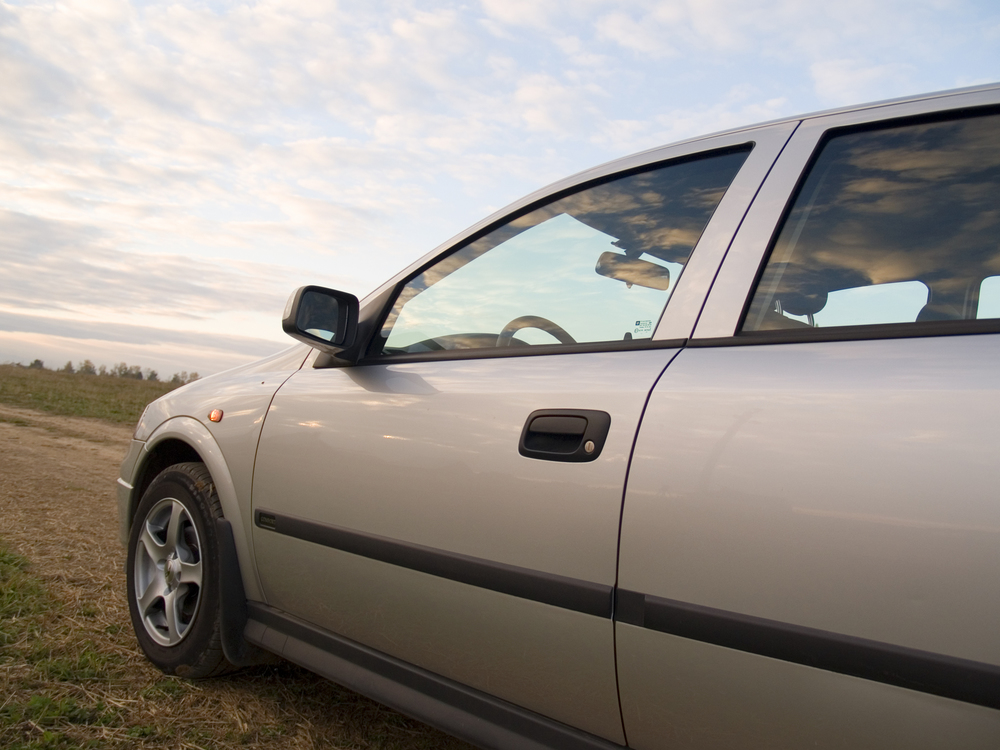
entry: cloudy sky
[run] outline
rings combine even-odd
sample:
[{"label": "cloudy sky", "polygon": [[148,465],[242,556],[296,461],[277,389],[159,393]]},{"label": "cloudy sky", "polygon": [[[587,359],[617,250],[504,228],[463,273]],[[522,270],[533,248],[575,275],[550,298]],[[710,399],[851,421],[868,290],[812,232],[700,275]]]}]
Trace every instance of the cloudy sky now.
[{"label": "cloudy sky", "polygon": [[283,303],[295,286],[314,282],[363,295],[406,264],[492,211],[554,180],[612,158],[694,135],[815,110],[1000,80],[1000,4],[943,0],[840,0],[836,3],[754,0],[469,0],[463,3],[398,0],[191,2],[92,0],[45,2],[0,1],[0,362],[42,360],[51,367],[86,358],[109,365],[122,361],[170,373],[188,369],[207,375],[291,345],[278,326]]}]

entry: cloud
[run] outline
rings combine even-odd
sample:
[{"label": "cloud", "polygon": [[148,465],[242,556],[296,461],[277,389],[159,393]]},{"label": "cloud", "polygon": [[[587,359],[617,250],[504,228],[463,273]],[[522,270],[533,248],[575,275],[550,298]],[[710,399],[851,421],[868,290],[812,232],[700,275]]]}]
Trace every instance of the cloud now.
[{"label": "cloud", "polygon": [[594,85],[573,86],[561,82],[550,76],[544,75],[528,75],[519,82],[513,100],[517,113],[529,131],[544,131],[557,136],[571,134],[581,120],[591,118],[598,114],[598,109],[589,100],[601,91]]},{"label": "cloud", "polygon": [[544,28],[549,25],[550,19],[557,11],[558,3],[548,2],[541,0],[482,0],[482,7],[487,18],[505,25],[516,26],[524,26]]},{"label": "cloud", "polygon": [[[37,311],[65,325],[78,321],[101,322],[131,320],[159,321],[159,325],[207,331],[214,320],[242,315],[251,327],[260,326],[256,319],[264,310],[276,321],[288,293],[294,288],[293,274],[281,267],[243,261],[217,261],[174,255],[153,255],[123,252],[115,247],[115,236],[97,227],[0,211],[0,312]],[[275,323],[270,338],[280,338]],[[228,335],[247,332],[230,330]]]},{"label": "cloud", "polygon": [[213,372],[272,353],[288,343],[277,324],[287,294],[304,280],[294,278],[287,268],[243,261],[217,261],[181,256],[149,255],[116,251],[114,235],[97,227],[0,211],[0,332],[0,361],[88,359],[109,364],[124,360],[166,372],[183,369]]},{"label": "cloud", "polygon": [[888,92],[897,91],[906,84],[914,70],[912,65],[897,63],[874,65],[853,59],[838,59],[818,62],[810,66],[810,72],[818,95],[825,104],[832,106],[848,104],[888,97]]},{"label": "cloud", "polygon": [[596,142],[626,153],[646,149],[696,136],[708,134],[775,119],[789,115],[789,101],[783,97],[761,100],[761,92],[751,87],[740,87],[729,90],[714,104],[689,108],[678,108],[658,114],[646,120],[618,120],[607,122],[603,128],[593,136]]},{"label": "cloud", "polygon": [[27,364],[36,359],[41,359],[49,369],[59,368],[69,360],[75,365],[89,358],[97,366],[104,365],[110,367],[120,362],[156,370],[162,379],[168,379],[172,373],[183,371],[199,373],[203,376],[220,372],[280,351],[288,346],[275,342],[268,347],[251,347],[238,351],[239,346],[220,349],[204,343],[197,337],[189,337],[181,343],[161,341],[157,334],[141,342],[124,342],[108,340],[103,330],[94,329],[90,338],[18,331],[0,330],[0,363],[16,363]]},{"label": "cloud", "polygon": [[668,30],[659,25],[652,25],[642,22],[647,19],[638,18],[623,12],[614,12],[601,17],[596,24],[596,30],[600,38],[609,40],[627,49],[653,59],[678,56],[679,52],[668,40],[670,36]]},{"label": "cloud", "polygon": [[100,323],[78,322],[43,316],[27,315],[0,310],[0,330],[25,334],[36,334],[86,340],[95,340],[127,345],[147,345],[154,341],[158,346],[181,348],[195,341],[206,350],[242,355],[247,361],[265,356],[293,344],[291,339],[278,340],[260,339],[240,336],[199,334],[192,338],[191,332],[165,330],[161,328],[104,322]]}]

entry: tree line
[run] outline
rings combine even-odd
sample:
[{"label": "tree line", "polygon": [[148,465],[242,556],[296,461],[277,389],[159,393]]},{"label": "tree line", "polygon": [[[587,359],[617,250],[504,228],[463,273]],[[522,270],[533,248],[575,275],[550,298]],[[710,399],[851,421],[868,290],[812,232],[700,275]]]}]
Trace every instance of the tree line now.
[{"label": "tree line", "polygon": [[[156,382],[161,382],[158,372],[150,368],[142,368],[137,365],[130,366],[124,362],[119,363],[109,368],[104,365],[96,366],[91,360],[87,359],[74,366],[72,361],[67,361],[64,367],[54,371],[70,374],[117,377]],[[182,371],[174,374],[169,380],[161,381],[176,385],[182,385],[199,379],[199,373]],[[35,359],[27,367],[31,369],[46,369],[43,360]]]}]

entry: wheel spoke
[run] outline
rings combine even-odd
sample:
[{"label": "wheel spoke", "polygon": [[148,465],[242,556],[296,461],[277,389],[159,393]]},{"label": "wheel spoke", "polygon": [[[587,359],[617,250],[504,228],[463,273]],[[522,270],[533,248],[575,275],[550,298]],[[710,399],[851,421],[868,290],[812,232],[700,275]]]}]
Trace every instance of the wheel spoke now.
[{"label": "wheel spoke", "polygon": [[165,547],[149,532],[148,524],[144,524],[143,531],[139,540],[143,546],[147,555],[152,562],[157,563],[163,560],[167,553]]},{"label": "wheel spoke", "polygon": [[167,588],[162,576],[157,575],[153,579],[139,598],[138,603],[140,613],[145,617],[151,607],[157,599],[164,597]]},{"label": "wheel spoke", "polygon": [[202,565],[201,561],[194,563],[188,563],[181,561],[180,570],[180,582],[200,586],[202,585]]},{"label": "wheel spoke", "polygon": [[180,601],[176,589],[167,593],[164,597],[164,612],[166,621],[167,633],[167,639],[170,645],[172,645],[180,640],[181,635],[178,631],[178,623],[177,608]]},{"label": "wheel spoke", "polygon": [[166,545],[168,552],[173,552],[177,551],[179,544],[183,547],[183,522],[186,515],[186,510],[180,502],[173,500],[171,507],[171,515],[168,524],[166,534]]}]

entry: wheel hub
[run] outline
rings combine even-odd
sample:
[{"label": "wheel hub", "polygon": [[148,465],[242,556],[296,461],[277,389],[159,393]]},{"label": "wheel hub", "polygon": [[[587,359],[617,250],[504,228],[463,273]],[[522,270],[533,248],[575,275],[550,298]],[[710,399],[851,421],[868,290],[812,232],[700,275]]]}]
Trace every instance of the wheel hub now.
[{"label": "wheel hub", "polygon": [[165,583],[169,591],[176,589],[181,579],[181,562],[175,552],[171,552],[167,557],[165,561],[164,572]]}]

